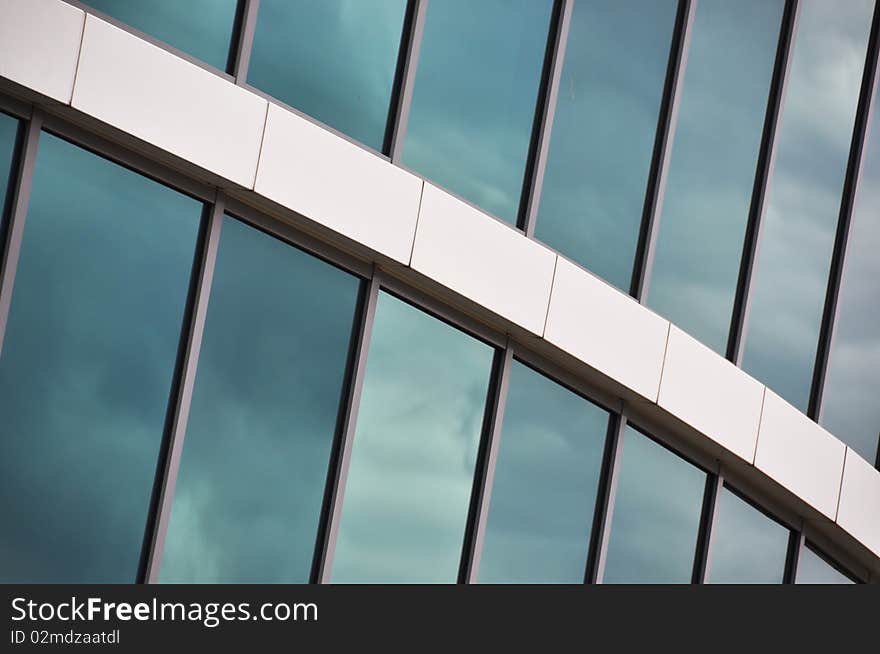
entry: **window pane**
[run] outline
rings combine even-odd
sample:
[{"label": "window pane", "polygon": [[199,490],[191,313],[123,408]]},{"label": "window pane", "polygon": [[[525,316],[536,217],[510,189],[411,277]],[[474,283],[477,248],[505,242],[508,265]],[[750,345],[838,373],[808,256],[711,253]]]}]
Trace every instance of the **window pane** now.
[{"label": "window pane", "polygon": [[856,582],[838,570],[812,549],[809,545],[805,545],[801,550],[798,560],[796,584],[853,584]]},{"label": "window pane", "polygon": [[603,583],[690,583],[707,474],[662,446],[631,428],[627,428],[624,439],[606,563]]},{"label": "window pane", "polygon": [[135,581],[170,391],[203,204],[48,134],[41,137],[9,319],[0,364],[0,518],[5,527],[0,535],[0,578],[6,582],[114,583]]},{"label": "window pane", "polygon": [[755,173],[784,2],[780,0],[701,0],[697,5],[659,227],[652,275],[649,286],[649,305],[722,354],[726,347]]},{"label": "window pane", "polygon": [[767,189],[767,202],[754,278],[743,367],[799,409],[806,410],[843,185],[874,2],[859,0],[843,3],[830,3],[825,0],[802,0],[786,94],[780,120],[771,186]]},{"label": "window pane", "polygon": [[192,405],[163,560],[161,581],[199,583],[275,582],[308,583],[333,436],[335,431],[358,292],[358,279],[228,216],[223,225]]},{"label": "window pane", "polygon": [[221,70],[226,70],[232,39],[238,0],[132,0],[83,0],[84,3],[136,29],[148,34]]},{"label": "window pane", "polygon": [[822,404],[821,423],[871,463],[876,461],[880,429],[880,404],[877,400],[880,383],[880,255],[880,127],[877,120],[877,104],[880,100],[880,86],[874,92],[873,116],[864,150],[857,196],[851,223],[843,276]]},{"label": "window pane", "polygon": [[429,3],[408,126],[403,149],[402,163],[509,223],[516,221],[548,33],[552,0],[444,0]]},{"label": "window pane", "polygon": [[677,4],[676,0],[578,0],[573,10],[535,233],[536,237],[622,289],[629,289]]},{"label": "window pane", "polygon": [[479,574],[480,581],[486,583],[583,583],[590,533],[609,417],[607,412],[519,362],[513,362]]},{"label": "window pane", "polygon": [[[14,159],[16,139],[20,121],[0,112],[0,237],[3,235],[3,227],[8,209],[8,201],[11,197],[12,188],[14,183]],[[2,250],[2,237],[0,239],[0,250]]]},{"label": "window pane", "polygon": [[333,567],[333,581],[345,583],[370,582],[456,582],[494,349],[388,294],[380,293],[354,439]]},{"label": "window pane", "polygon": [[248,74],[250,84],[378,151],[382,149],[407,0],[361,0],[354,2],[343,0],[261,0]]},{"label": "window pane", "polygon": [[747,583],[778,584],[783,582],[790,531],[724,487],[718,498],[719,506],[712,532],[711,566],[709,570],[711,583]]}]

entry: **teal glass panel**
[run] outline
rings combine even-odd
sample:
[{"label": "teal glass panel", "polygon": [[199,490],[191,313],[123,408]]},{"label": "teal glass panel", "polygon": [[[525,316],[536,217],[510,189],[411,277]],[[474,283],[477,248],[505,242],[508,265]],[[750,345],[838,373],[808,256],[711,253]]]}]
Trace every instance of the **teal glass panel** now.
[{"label": "teal glass panel", "polygon": [[407,0],[320,0],[260,0],[247,83],[376,150],[382,150],[389,110]]},{"label": "teal glass panel", "polygon": [[331,579],[343,583],[454,583],[457,579],[494,350],[453,327],[384,292],[379,296],[350,461]]},{"label": "teal glass panel", "polygon": [[805,544],[798,557],[797,584],[828,584],[847,585],[857,583],[851,578],[842,572],[814,550],[809,544]]},{"label": "teal glass panel", "polygon": [[548,35],[552,5],[551,0],[442,0],[428,5],[411,110],[402,155],[404,165],[509,223],[516,223]]},{"label": "teal glass panel", "polygon": [[223,222],[197,375],[161,569],[162,582],[213,583],[308,583],[333,440],[336,428],[359,289],[359,279],[229,216]]},{"label": "teal glass panel", "polygon": [[162,440],[203,204],[49,134],[41,134],[31,194],[0,367],[0,520],[5,525],[0,536],[0,578],[3,582],[126,583],[135,582]]},{"label": "teal glass panel", "polygon": [[608,412],[519,362],[513,361],[479,572],[479,581],[483,583],[581,583],[584,579],[587,555],[609,417]]}]

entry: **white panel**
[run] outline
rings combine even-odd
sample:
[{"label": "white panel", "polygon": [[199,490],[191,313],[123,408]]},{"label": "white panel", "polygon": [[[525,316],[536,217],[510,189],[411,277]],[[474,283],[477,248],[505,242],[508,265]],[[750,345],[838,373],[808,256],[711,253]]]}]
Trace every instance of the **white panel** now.
[{"label": "white panel", "polygon": [[247,188],[252,188],[258,159],[267,105],[266,100],[226,80],[101,20],[89,15],[86,20],[82,51],[72,101],[73,106],[105,122]]},{"label": "white panel", "polygon": [[255,191],[327,227],[404,264],[409,264],[418,213],[422,180],[358,146],[291,112],[270,104]]},{"label": "white panel", "polygon": [[837,524],[880,557],[880,473],[851,449],[847,448],[846,458],[837,519]]},{"label": "white panel", "polygon": [[823,514],[833,520],[836,514],[846,446],[812,420],[767,388],[765,396],[755,460],[755,465],[769,476]]},{"label": "white panel", "polygon": [[526,237],[520,232],[490,217],[429,183],[425,183],[412,261],[413,268],[514,323],[538,335],[542,332],[546,315],[556,256],[551,250]]},{"label": "white panel", "polygon": [[659,405],[751,464],[754,457],[763,400],[764,386],[715,352],[673,325],[670,331],[658,401]]},{"label": "white panel", "polygon": [[669,326],[668,322],[623,293],[560,257],[557,266],[544,337],[550,342],[585,362],[592,367],[653,402],[657,399]]},{"label": "white panel", "polygon": [[0,75],[49,97],[66,104],[70,102],[83,28],[85,12],[59,0],[0,0]]}]

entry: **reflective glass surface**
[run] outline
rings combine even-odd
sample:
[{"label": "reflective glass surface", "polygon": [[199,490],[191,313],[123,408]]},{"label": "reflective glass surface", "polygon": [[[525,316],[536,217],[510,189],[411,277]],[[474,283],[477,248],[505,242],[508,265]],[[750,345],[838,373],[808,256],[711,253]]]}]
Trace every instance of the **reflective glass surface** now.
[{"label": "reflective glass surface", "polygon": [[456,582],[494,349],[386,293],[380,293],[370,346],[332,572],[332,581],[346,583],[369,582]]},{"label": "reflective glass surface", "polygon": [[579,0],[574,4],[550,142],[546,171],[535,227],[536,237],[623,290],[629,289],[677,4],[676,0]]},{"label": "reflective glass surface", "polygon": [[135,582],[162,436],[203,204],[44,132],[40,142],[8,324],[0,360],[0,515],[4,528],[0,534],[0,579],[5,582]]},{"label": "reflective glass surface", "polygon": [[696,9],[663,203],[659,219],[654,264],[648,288],[648,305],[720,353],[726,349],[757,160],[783,9],[784,0],[700,0]]},{"label": "reflective glass surface", "polygon": [[513,361],[479,573],[479,581],[485,583],[583,583],[590,534],[609,416],[607,412],[521,363]]},{"label": "reflective glass surface", "polygon": [[614,505],[603,583],[691,583],[692,573],[706,478],[706,474],[669,450],[631,428],[627,428],[623,439],[618,483]]},{"label": "reflective glass surface", "polygon": [[868,0],[833,3],[822,0],[801,0],[787,88],[778,128],[774,168],[767,194],[761,241],[752,282],[751,306],[745,341],[743,368],[803,411],[807,407],[838,215],[874,3]]},{"label": "reflective glass surface", "polygon": [[402,164],[510,223],[516,222],[547,39],[552,5],[552,0],[442,0],[428,5],[411,109],[402,156]]},{"label": "reflective glass surface", "polygon": [[83,0],[84,3],[136,29],[148,34],[221,70],[226,70],[232,40],[238,0]]},{"label": "reflective glass surface", "polygon": [[228,216],[224,218],[198,370],[162,566],[161,581],[199,583],[308,583],[332,442],[335,433],[359,284],[355,277]]},{"label": "reflective glass surface", "polygon": [[844,270],[821,409],[821,423],[871,463],[876,462],[880,430],[880,404],[877,400],[880,387],[880,255],[880,128],[877,105],[880,100],[880,86],[874,92],[872,121],[863,153],[863,161],[847,246]]},{"label": "reflective glass surface", "polygon": [[12,186],[14,182],[14,159],[16,139],[20,121],[0,112],[0,238],[2,239],[4,222],[6,218],[6,213],[9,209],[7,201],[11,196]]},{"label": "reflective glass surface", "polygon": [[808,544],[801,549],[798,559],[797,575],[796,584],[855,584],[854,580],[841,572],[812,549]]},{"label": "reflective glass surface", "polygon": [[407,0],[320,0],[261,0],[248,73],[248,83],[378,151],[382,149]]},{"label": "reflective glass surface", "polygon": [[779,584],[783,582],[790,533],[788,529],[763,513],[725,487],[719,493],[717,511],[711,539],[712,547],[708,581],[712,583],[741,583]]}]

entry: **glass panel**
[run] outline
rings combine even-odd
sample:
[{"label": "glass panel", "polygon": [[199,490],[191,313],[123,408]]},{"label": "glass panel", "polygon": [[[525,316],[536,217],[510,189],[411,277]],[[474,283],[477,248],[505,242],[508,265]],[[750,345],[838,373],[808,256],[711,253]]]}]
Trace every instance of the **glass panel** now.
[{"label": "glass panel", "polygon": [[407,132],[402,157],[402,163],[509,223],[516,223],[518,209],[548,34],[552,0],[444,0],[429,3]]},{"label": "glass panel", "polygon": [[676,11],[677,0],[577,0],[573,10],[535,233],[536,237],[622,289],[628,290],[632,271]]},{"label": "glass panel", "polygon": [[248,83],[376,150],[382,149],[407,0],[373,0],[353,2],[349,0],[261,0],[248,74]]},{"label": "glass panel", "polygon": [[388,294],[380,292],[354,439],[333,567],[333,581],[345,583],[372,582],[456,582],[494,349]]},{"label": "glass panel", "polygon": [[798,558],[797,577],[796,584],[855,584],[856,582],[833,566],[812,549],[808,544],[802,548]]},{"label": "glass panel", "polygon": [[880,127],[877,121],[880,92],[879,85],[874,91],[872,121],[863,153],[863,161],[847,246],[844,273],[839,298],[837,321],[835,325],[822,403],[821,423],[872,464],[877,460],[880,425],[880,404],[877,400],[880,383],[880,255]]},{"label": "glass panel", "polygon": [[10,198],[14,182],[14,160],[16,141],[19,125],[19,121],[5,114],[0,113],[0,250],[2,250],[2,239],[4,222],[6,218],[6,213],[9,209],[7,202]]},{"label": "glass panel", "polygon": [[479,573],[480,583],[583,583],[590,535],[609,416],[607,412],[521,363],[513,361],[509,389]]},{"label": "glass panel", "polygon": [[647,304],[722,354],[726,348],[757,161],[783,9],[784,0],[743,0],[733,3],[728,0],[701,0],[697,5],[664,198]]},{"label": "glass panel", "polygon": [[778,584],[783,582],[790,532],[789,530],[757,509],[725,487],[718,497],[717,514],[712,532],[712,546],[709,574],[711,583],[745,583]]},{"label": "glass panel", "polygon": [[192,405],[161,571],[162,582],[215,583],[308,583],[333,438],[335,432],[358,293],[358,279],[228,216],[224,221]]},{"label": "glass panel", "polygon": [[768,192],[760,246],[754,274],[749,321],[742,367],[803,411],[807,405],[840,203],[873,8],[871,0],[832,3],[822,0],[803,0],[801,5],[786,95],[778,129],[774,171]]},{"label": "glass panel", "polygon": [[84,3],[136,29],[148,34],[221,70],[226,71],[234,28],[238,0],[148,0],[83,0]]},{"label": "glass panel", "polygon": [[690,583],[691,579],[707,474],[659,444],[628,427],[625,432],[607,556],[603,583]]},{"label": "glass panel", "polygon": [[0,364],[0,520],[5,527],[0,534],[0,580],[6,582],[112,583],[135,582],[171,386],[203,204],[48,134],[41,136],[10,314]]}]

